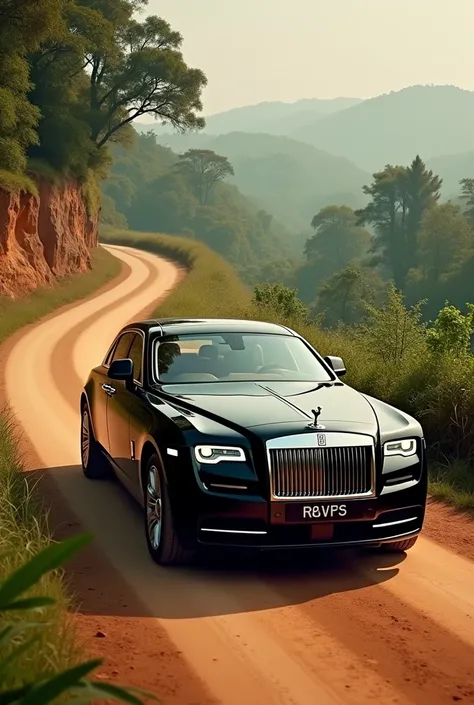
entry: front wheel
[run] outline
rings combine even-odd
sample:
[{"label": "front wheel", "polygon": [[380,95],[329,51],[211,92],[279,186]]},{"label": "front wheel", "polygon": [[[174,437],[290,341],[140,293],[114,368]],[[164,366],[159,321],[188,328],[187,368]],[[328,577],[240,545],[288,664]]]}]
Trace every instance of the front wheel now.
[{"label": "front wheel", "polygon": [[153,455],[148,461],[146,473],[145,500],[145,527],[147,546],[152,559],[159,565],[178,565],[187,563],[194,553],[183,547],[175,530],[168,492],[158,455]]},{"label": "front wheel", "polygon": [[416,543],[418,538],[417,536],[411,538],[383,545],[383,550],[390,552],[403,552],[408,550],[412,548]]}]

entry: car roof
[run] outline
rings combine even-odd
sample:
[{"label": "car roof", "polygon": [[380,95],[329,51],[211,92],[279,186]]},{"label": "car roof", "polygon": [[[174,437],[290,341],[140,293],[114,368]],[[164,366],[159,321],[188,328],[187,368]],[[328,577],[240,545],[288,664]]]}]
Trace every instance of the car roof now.
[{"label": "car roof", "polygon": [[201,319],[195,318],[157,318],[138,321],[128,324],[123,330],[130,328],[139,328],[145,331],[166,335],[207,334],[226,332],[245,333],[256,333],[280,335],[296,335],[293,331],[282,325],[266,322],[243,319],[205,318]]}]

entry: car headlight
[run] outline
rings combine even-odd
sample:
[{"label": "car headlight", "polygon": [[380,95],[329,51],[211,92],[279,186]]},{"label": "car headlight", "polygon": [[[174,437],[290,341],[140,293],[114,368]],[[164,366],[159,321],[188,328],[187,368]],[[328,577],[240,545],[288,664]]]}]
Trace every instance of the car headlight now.
[{"label": "car headlight", "polygon": [[196,459],[199,463],[208,464],[216,464],[222,461],[238,461],[242,462],[245,461],[245,453],[243,449],[238,447],[226,446],[200,445],[194,449]]},{"label": "car headlight", "polygon": [[416,439],[402,439],[404,440],[393,441],[385,443],[384,448],[384,456],[395,456],[400,455],[406,457],[416,454],[417,450],[417,444]]}]

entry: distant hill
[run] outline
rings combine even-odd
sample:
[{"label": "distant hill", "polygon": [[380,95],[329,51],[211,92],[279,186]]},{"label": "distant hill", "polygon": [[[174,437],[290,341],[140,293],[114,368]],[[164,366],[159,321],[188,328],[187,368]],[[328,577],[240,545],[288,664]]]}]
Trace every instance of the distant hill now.
[{"label": "distant hill", "polygon": [[397,92],[393,92],[367,100],[295,130],[291,136],[332,153],[346,157],[362,168],[371,171],[379,170],[387,163],[408,164],[417,153],[424,159],[474,150],[474,92],[451,86],[413,86]]},{"label": "distant hill", "polygon": [[474,151],[464,153],[446,155],[427,160],[427,166],[443,178],[443,182],[442,193],[445,198],[454,199],[459,195],[460,191],[459,181],[464,178],[474,178]]},{"label": "distant hill", "polygon": [[[259,104],[241,107],[212,115],[206,117],[206,133],[214,135],[237,131],[287,135],[296,130],[336,112],[358,104],[362,99],[341,97],[333,99],[304,99],[293,103],[277,102],[264,102]],[[146,124],[141,123],[139,127],[141,131],[151,129],[160,135],[173,133],[171,128],[154,123]]]},{"label": "distant hill", "polygon": [[158,143],[179,153],[191,148],[206,148],[228,157],[234,167],[235,177],[233,181],[242,193],[252,199],[290,227],[297,228],[308,226],[313,216],[320,208],[329,204],[345,204],[353,207],[364,206],[365,200],[361,190],[363,185],[370,182],[370,175],[343,157],[334,156],[311,146],[286,137],[238,132],[216,136],[201,133],[164,135],[157,137]]}]

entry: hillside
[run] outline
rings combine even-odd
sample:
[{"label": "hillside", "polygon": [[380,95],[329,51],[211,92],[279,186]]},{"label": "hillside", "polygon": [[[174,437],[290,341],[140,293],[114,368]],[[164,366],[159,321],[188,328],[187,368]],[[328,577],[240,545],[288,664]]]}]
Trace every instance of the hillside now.
[{"label": "hillside", "polygon": [[449,154],[427,160],[427,166],[443,178],[443,196],[448,199],[455,198],[459,195],[459,183],[461,179],[474,176],[474,151],[457,154]]},{"label": "hillside", "polygon": [[154,134],[138,135],[133,145],[126,148],[116,146],[113,151],[114,161],[109,178],[103,183],[103,205],[101,219],[103,224],[130,228],[141,231],[164,232],[176,235],[185,235],[203,241],[230,261],[243,273],[249,267],[254,267],[257,262],[262,265],[273,260],[276,252],[281,257],[287,257],[294,248],[290,243],[290,234],[280,225],[271,212],[267,213],[240,192],[236,186],[228,183],[223,179],[215,182],[207,200],[203,202],[192,176],[183,171],[179,156],[171,150],[157,143]]},{"label": "hillside", "polygon": [[[255,105],[245,106],[206,116],[206,132],[210,134],[219,134],[237,131],[252,132],[262,132],[273,134],[287,135],[297,129],[324,117],[357,104],[362,99],[341,97],[333,99],[304,99],[291,103],[287,103],[279,101],[271,102],[263,102]],[[170,134],[173,130],[168,126],[164,126],[154,123],[142,123],[140,127],[144,131],[151,129],[158,134]]]},{"label": "hillside", "polygon": [[363,185],[370,181],[370,175],[360,169],[346,158],[336,156],[289,138],[265,134],[235,132],[217,136],[201,133],[176,134],[157,137],[158,143],[180,153],[190,148],[201,148],[210,149],[227,157],[234,166],[235,176],[232,181],[243,194],[253,199],[263,208],[269,211],[288,226],[294,228],[307,227],[318,208],[333,203],[342,203],[354,207],[362,206],[366,202],[361,190]]},{"label": "hillside", "polygon": [[376,97],[322,119],[316,120],[312,124],[296,130],[292,137],[335,154],[344,156],[366,170],[373,171],[388,163],[403,164],[408,163],[415,153],[419,153],[427,160],[434,157],[474,150],[474,92],[463,90],[453,86],[415,86]]}]

